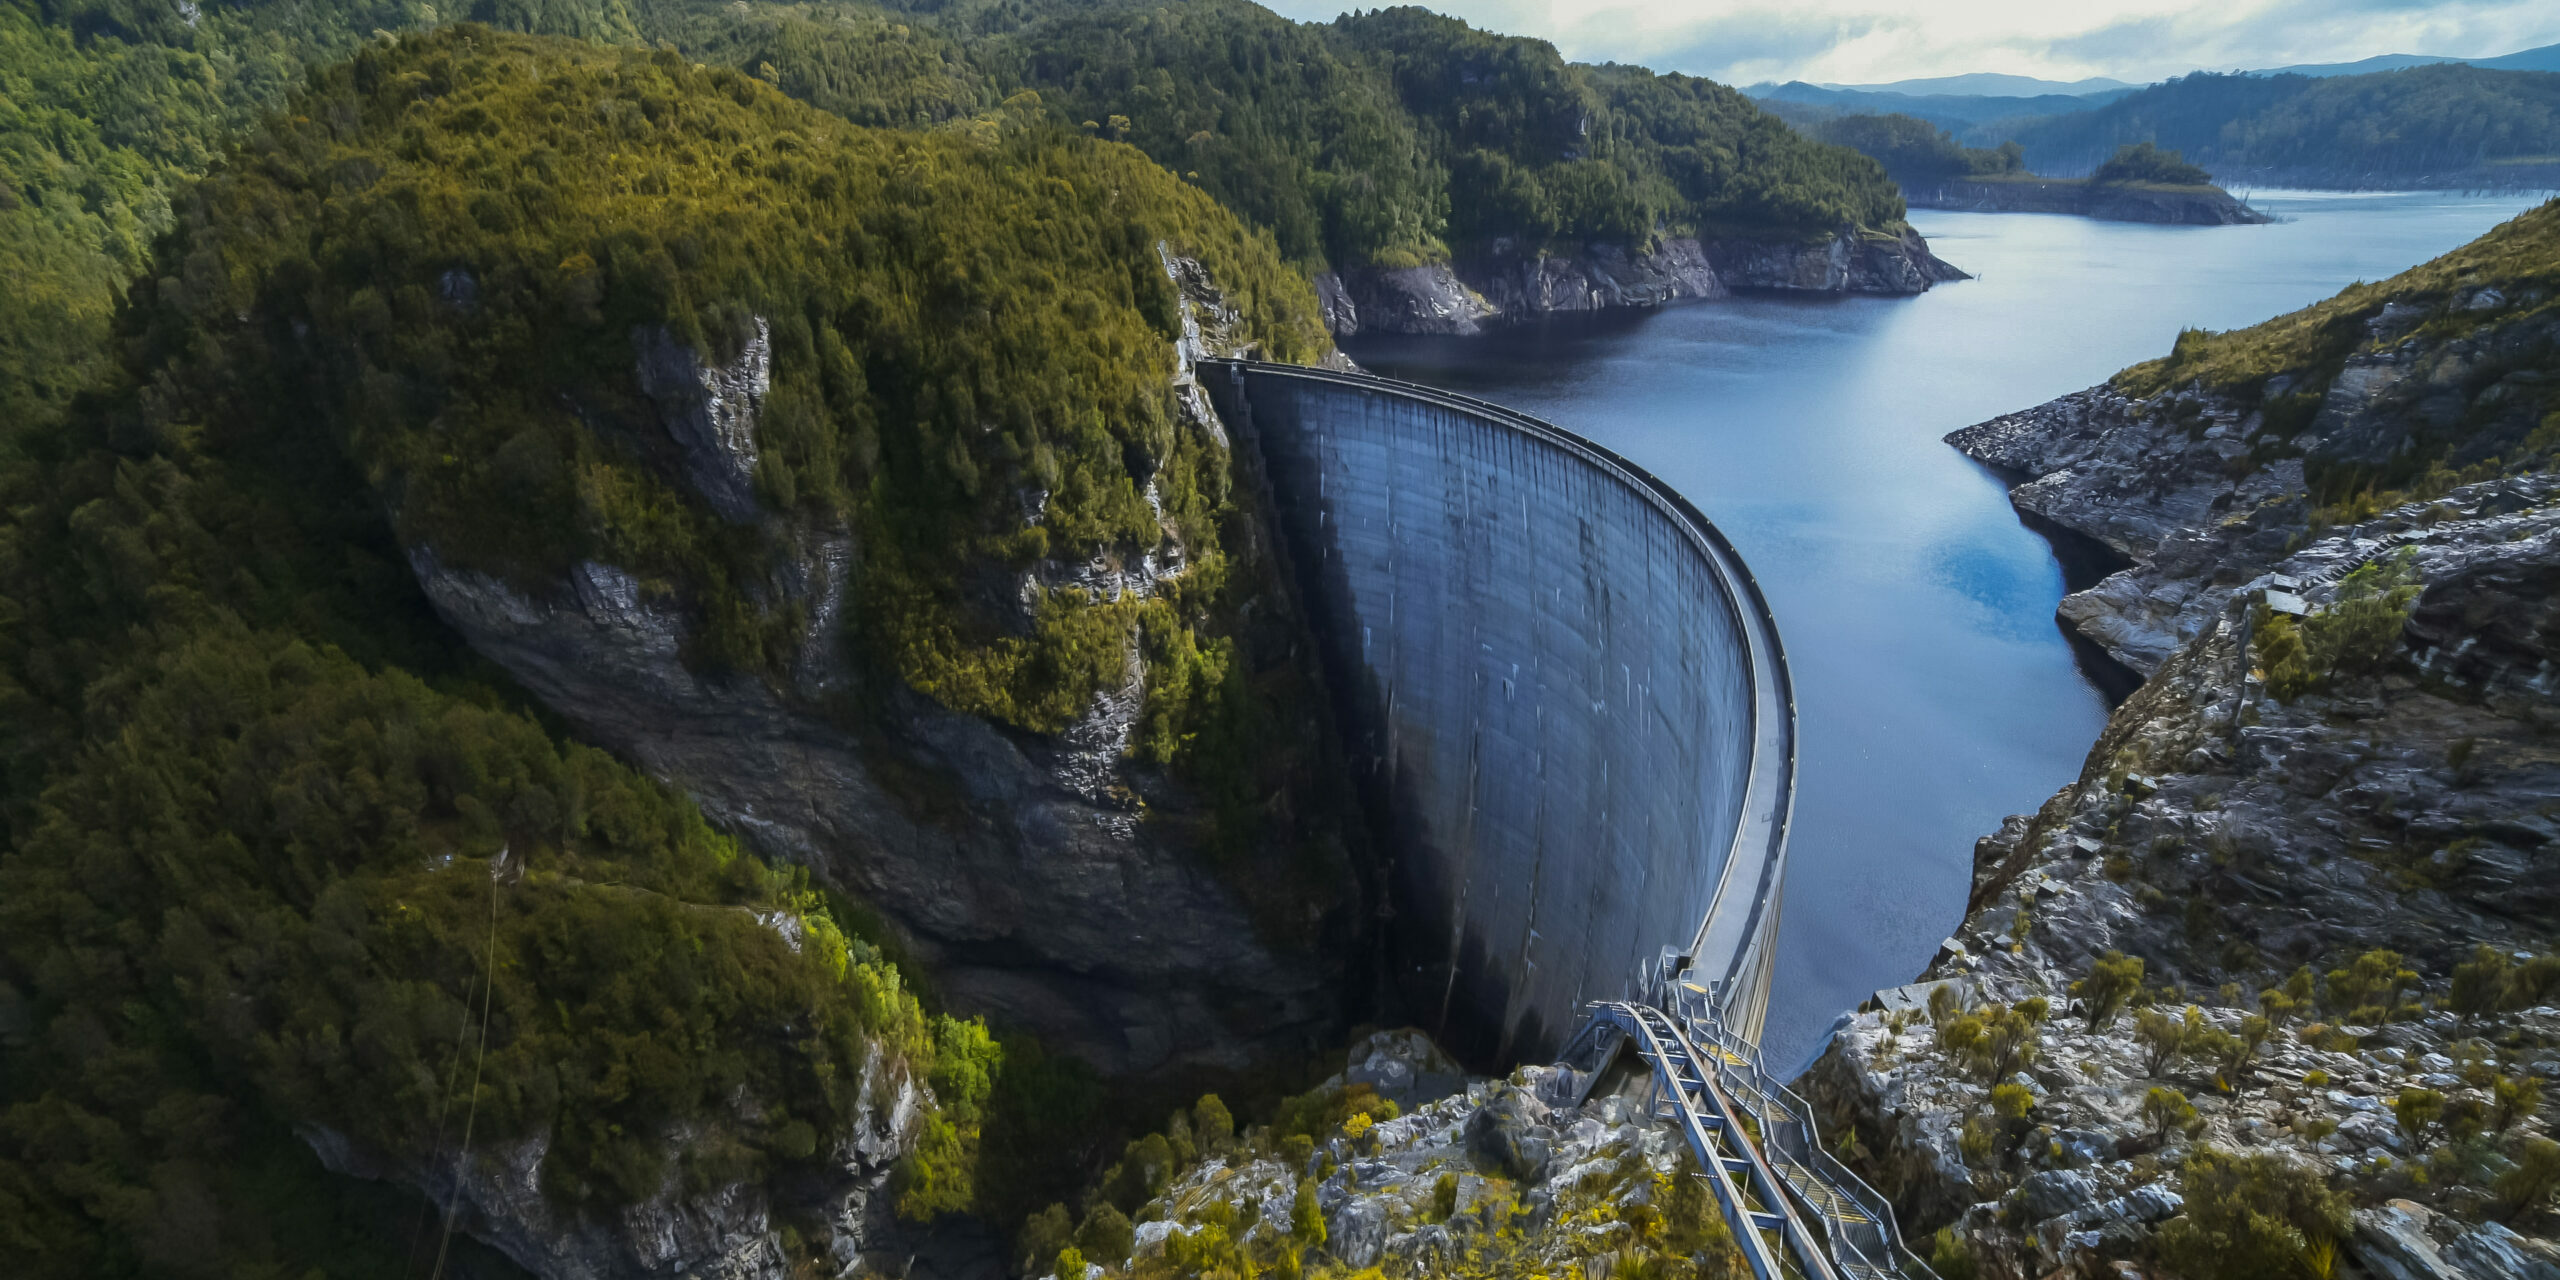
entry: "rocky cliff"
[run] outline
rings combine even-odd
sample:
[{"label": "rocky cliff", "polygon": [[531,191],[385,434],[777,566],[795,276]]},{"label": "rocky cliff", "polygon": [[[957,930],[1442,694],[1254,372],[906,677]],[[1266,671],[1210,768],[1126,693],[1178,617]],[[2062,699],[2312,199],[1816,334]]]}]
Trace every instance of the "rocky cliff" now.
[{"label": "rocky cliff", "polygon": [[[1058,734],[1023,733],[950,709],[855,660],[851,623],[863,607],[853,534],[789,521],[762,508],[753,489],[759,421],[769,389],[762,320],[734,359],[714,364],[655,330],[635,333],[633,378],[664,435],[680,448],[686,480],[721,517],[756,529],[782,551],[773,586],[803,621],[787,677],[711,670],[689,660],[690,605],[617,565],[588,560],[545,589],[527,590],[447,563],[433,544],[409,548],[416,578],[447,623],[581,732],[687,790],[716,821],[880,910],[957,1005],[1023,1027],[1113,1072],[1146,1071],[1189,1061],[1243,1066],[1324,1026],[1337,1012],[1354,939],[1318,917],[1347,887],[1321,884],[1275,932],[1302,940],[1335,929],[1326,949],[1282,940],[1197,846],[1199,796],[1127,754],[1151,676],[1134,631],[1120,640],[1125,674]],[[1191,568],[1172,527],[1145,555],[1043,560],[1025,580],[988,588],[1024,624],[1052,588],[1076,587],[1093,606],[1161,593]],[[1165,355],[1182,426],[1223,455],[1227,437],[1190,378],[1194,357],[1240,351],[1236,311],[1195,260],[1160,255],[1182,299],[1181,335]],[[1260,599],[1254,647],[1285,665],[1296,633],[1285,597],[1275,589]],[[1250,544],[1233,550],[1240,575],[1269,571]]]},{"label": "rocky cliff", "polygon": [[2560,839],[2553,669],[2560,656],[2560,481],[2545,473],[2560,351],[2547,283],[2548,208],[2447,259],[2247,332],[2182,338],[2177,355],[2050,404],[1955,433],[1949,442],[2012,477],[2021,512],[2106,546],[2128,566],[2062,604],[2063,618],[2149,678],[2114,714],[2075,783],[1979,843],[1967,919],[1917,985],[1882,994],[1845,1026],[1805,1084],[1860,1146],[1868,1170],[1950,1265],[1990,1276],[2174,1274],[2192,1279],[2360,1268],[2372,1277],[2560,1275],[2550,1191],[2560,1169],[2540,1082],[2560,1076]]},{"label": "rocky cliff", "polygon": [[1802,242],[1745,238],[1667,238],[1645,253],[1610,244],[1591,244],[1571,253],[1540,252],[1504,239],[1449,264],[1322,274],[1317,281],[1327,325],[1338,337],[1367,332],[1473,334],[1492,323],[1549,314],[1659,305],[1673,300],[1724,296],[1736,288],[1842,293],[1913,294],[1966,274],[1932,254],[1924,239],[1906,227],[1889,234],[1845,228],[1828,238]]},{"label": "rocky cliff", "polygon": [[1972,181],[1958,179],[1940,183],[1905,186],[1905,198],[1913,207],[1968,211],[2061,213],[2107,220],[2180,225],[2232,225],[2263,224],[2273,220],[2218,187],[2169,187],[2063,179]]},{"label": "rocky cliff", "polygon": [[[551,1280],[602,1280],[667,1274],[710,1275],[726,1280],[789,1280],[798,1254],[821,1256],[841,1275],[879,1266],[877,1252],[910,1244],[915,1229],[895,1221],[889,1185],[897,1161],[912,1150],[932,1098],[917,1080],[875,1048],[864,1065],[852,1132],[812,1168],[788,1179],[740,1179],[699,1187],[672,1169],[656,1196],[608,1210],[565,1206],[545,1192],[543,1164],[550,1144],[542,1137],[496,1144],[461,1157],[414,1162],[391,1158],[324,1127],[307,1129],[302,1136],[332,1173],[414,1186],[442,1212],[445,1227],[484,1241],[532,1274]],[[693,1150],[741,1139],[736,1125],[716,1122],[671,1127],[657,1139],[673,1150]]]}]

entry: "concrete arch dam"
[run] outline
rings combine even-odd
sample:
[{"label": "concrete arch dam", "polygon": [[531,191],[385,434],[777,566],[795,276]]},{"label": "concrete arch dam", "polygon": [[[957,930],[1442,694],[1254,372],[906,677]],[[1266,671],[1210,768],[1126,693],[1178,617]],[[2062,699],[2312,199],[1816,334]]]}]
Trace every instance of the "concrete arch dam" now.
[{"label": "concrete arch dam", "polygon": [[1794,776],[1795,711],[1776,625],[1745,565],[1712,524],[1678,493],[1609,450],[1535,419],[1470,398],[1364,375],[1254,362],[1201,361],[1198,380],[1264,474],[1282,550],[1320,644],[1351,766],[1392,854],[1387,964],[1409,1012],[1470,1061],[1508,1061],[1552,1054],[1592,999],[1617,999],[1678,972],[1712,990],[1734,1028],[1756,1039],[1767,996]]}]

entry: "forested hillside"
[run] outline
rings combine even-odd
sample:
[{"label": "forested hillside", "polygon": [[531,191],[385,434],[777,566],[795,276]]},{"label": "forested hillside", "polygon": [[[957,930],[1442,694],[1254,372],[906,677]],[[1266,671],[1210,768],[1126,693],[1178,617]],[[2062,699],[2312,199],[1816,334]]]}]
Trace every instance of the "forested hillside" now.
[{"label": "forested hillside", "polygon": [[[685,791],[581,740],[428,608],[421,566],[537,602],[599,565],[683,639],[674,674],[736,688],[781,689],[812,659],[857,665],[861,687],[797,709],[924,808],[953,802],[883,738],[890,700],[920,700],[1006,743],[1050,740],[1142,665],[1142,696],[1110,767],[1148,770],[1143,800],[1112,776],[1128,828],[1220,876],[1279,947],[1336,926],[1346,852],[1312,777],[1314,705],[1278,616],[1248,613],[1250,527],[1221,440],[1183,419],[1168,363],[1199,289],[1223,342],[1289,361],[1323,356],[1310,271],[1437,262],[1474,247],[1709,232],[1799,240],[1899,222],[1899,194],[1871,160],[1800,138],[1719,85],[1563,61],[1554,50],[1405,9],[1312,26],[1229,0],[1157,7],[1006,1],[925,6],[597,0],[429,4],[261,0],[219,5],[0,3],[0,812],[0,1253],[31,1275],[395,1273],[444,1247],[421,1193],[454,1203],[485,1239],[622,1250],[670,1213],[737,1214],[739,1236],[795,1265],[829,1255],[872,1194],[914,1216],[976,1205],[1018,1216],[1025,1160],[1091,1112],[1073,1069],[1011,1069],[985,1028],[920,1003],[859,905],[717,832]],[[696,448],[661,418],[691,386],[754,401],[753,437]],[[859,577],[840,633],[816,628],[810,565]],[[1071,585],[1086,562],[1149,565],[1145,593]],[[1010,1088],[1049,1091],[996,1125]]]},{"label": "forested hillside", "polygon": [[[570,1216],[739,1185],[796,1187],[786,1248],[826,1249],[829,1184],[908,1079],[930,1081],[938,1104],[901,1117],[901,1207],[920,1214],[973,1204],[976,1134],[999,1058],[983,1027],[925,1014],[888,961],[838,927],[842,906],[713,832],[684,797],[556,731],[432,619],[404,562],[413,546],[521,583],[590,556],[625,565],[692,614],[692,663],[753,674],[783,660],[789,639],[765,533],[719,519],[668,452],[627,429],[635,331],[729,357],[750,341],[772,350],[755,501],[791,521],[860,528],[879,598],[866,612],[877,663],[959,708],[1039,727],[1091,688],[1099,634],[1143,629],[1163,674],[1148,722],[1163,757],[1221,731],[1189,708],[1234,706],[1220,640],[1188,631],[1208,595],[1043,610],[1027,635],[988,633],[955,597],[980,560],[1181,532],[1213,593],[1225,464],[1168,426],[1164,360],[1178,305],[1157,248],[1171,243],[1214,271],[1264,351],[1303,360],[1324,347],[1304,281],[1260,238],[1150,163],[1017,110],[937,133],[865,131],[744,75],[680,58],[463,28],[374,46],[329,71],[198,186],[175,190],[169,232],[130,291],[94,390],[51,423],[18,423],[0,473],[0,705],[7,707],[0,914],[0,1250],[38,1274],[399,1272],[414,1203],[323,1176],[305,1140],[334,1135],[406,1179],[459,1152],[539,1144],[542,1201]],[[1033,483],[1050,491],[1043,524],[1025,530],[1013,495]]]},{"label": "forested hillside", "polygon": [[1977,143],[2014,138],[2024,145],[2028,165],[2041,173],[2086,174],[2125,144],[2151,142],[2206,168],[2221,182],[2295,183],[2354,187],[2547,186],[2560,174],[2560,73],[2486,70],[2451,64],[2364,75],[2329,77],[2193,74],[2132,94],[2094,110],[2023,123],[1996,123],[1970,137]]},{"label": "forested hillside", "polygon": [[[1273,235],[1300,268],[1415,265],[1491,239],[1645,241],[1657,231],[1798,236],[1896,223],[1903,209],[1891,181],[1856,154],[1806,141],[1724,86],[1632,68],[1569,65],[1545,42],[1486,34],[1418,9],[1385,10],[1331,24],[1297,24],[1243,0],[1202,0],[1166,6],[1033,0],[808,4],[693,0],[553,0],[540,4],[479,3],[466,15],[501,28],[633,45],[670,42],[690,60],[736,69],[858,124],[923,127],[966,117],[1031,88],[1053,120],[1135,146]],[[196,10],[0,0],[0,268],[22,287],[0,317],[0,413],[16,420],[57,407],[92,373],[112,300],[167,222],[174,186],[211,163],[231,131],[278,104],[307,68],[344,57],[364,40],[457,16],[426,5],[370,0],[263,0]]]}]

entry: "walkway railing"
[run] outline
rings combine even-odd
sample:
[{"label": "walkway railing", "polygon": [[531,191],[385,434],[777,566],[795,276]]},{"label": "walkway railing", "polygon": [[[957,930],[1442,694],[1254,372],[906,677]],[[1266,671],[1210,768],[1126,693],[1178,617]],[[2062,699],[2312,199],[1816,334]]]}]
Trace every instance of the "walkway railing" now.
[{"label": "walkway railing", "polygon": [[1568,1061],[1581,1050],[1598,1049],[1589,1089],[1622,1041],[1653,1069],[1650,1096],[1656,1118],[1673,1120],[1682,1128],[1748,1263],[1759,1280],[1793,1276],[1814,1280],[1935,1280],[1931,1269],[1902,1243],[1891,1205],[1823,1147],[1811,1106],[1768,1071],[1755,1042],[1728,1027],[1713,985],[1685,973],[1654,983],[1645,1001],[1594,1002],[1591,1019],[1567,1048]]}]

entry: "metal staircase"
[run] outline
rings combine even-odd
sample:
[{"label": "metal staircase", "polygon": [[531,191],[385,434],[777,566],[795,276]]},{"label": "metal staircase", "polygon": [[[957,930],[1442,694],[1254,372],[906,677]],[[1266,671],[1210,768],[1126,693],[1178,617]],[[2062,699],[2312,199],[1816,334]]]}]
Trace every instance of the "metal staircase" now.
[{"label": "metal staircase", "polygon": [[1618,1052],[1631,1051],[1652,1070],[1648,1096],[1653,1115],[1680,1125],[1749,1266],[1758,1280],[1935,1280],[1930,1268],[1902,1244],[1889,1203],[1822,1148],[1811,1107],[1766,1070],[1755,1042],[1730,1030],[1710,984],[1684,975],[1656,984],[1650,1001],[1594,1002],[1589,1020],[1565,1050],[1566,1061],[1589,1054],[1594,1064],[1582,1087],[1586,1095]]}]

